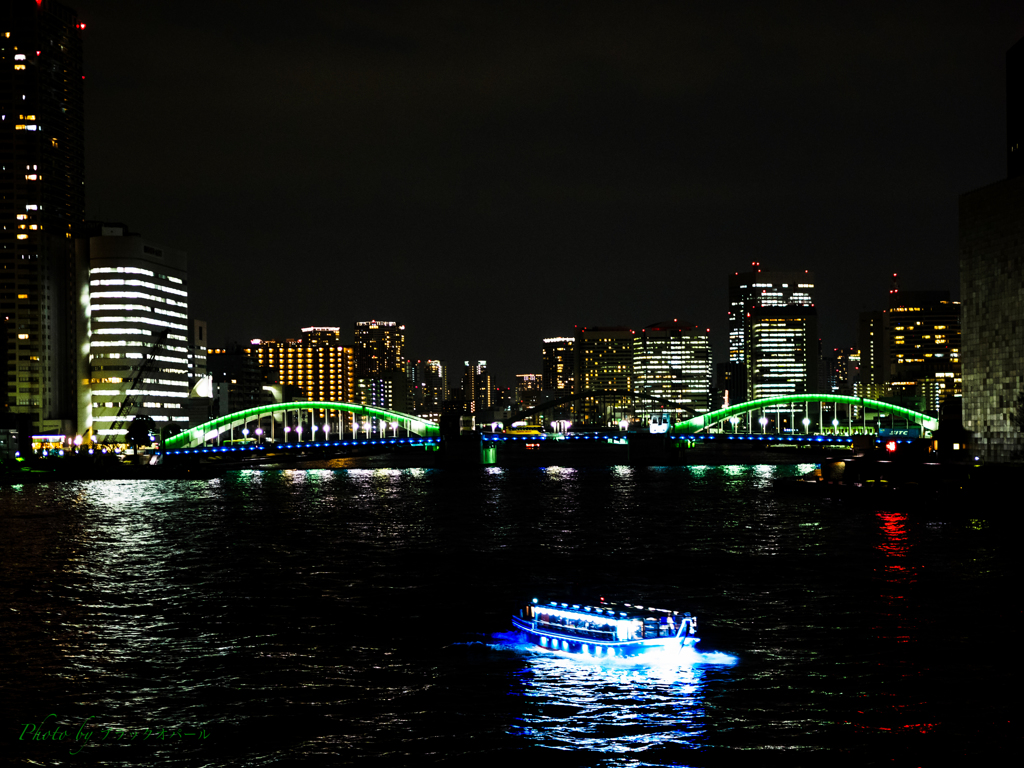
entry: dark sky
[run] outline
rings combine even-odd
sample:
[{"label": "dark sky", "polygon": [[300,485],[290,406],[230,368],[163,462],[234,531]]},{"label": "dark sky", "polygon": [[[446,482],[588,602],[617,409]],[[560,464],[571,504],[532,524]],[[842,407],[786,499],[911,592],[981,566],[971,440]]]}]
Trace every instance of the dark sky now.
[{"label": "dark sky", "polygon": [[727,276],[757,260],[766,268],[816,271],[819,315],[825,347],[853,344],[857,312],[883,308],[892,271],[900,272],[902,289],[957,289],[957,195],[1005,177],[1005,51],[1024,34],[1024,4],[1017,2],[779,3],[585,2],[194,2],[190,0],[70,0],[86,24],[87,216],[126,223],[146,238],[189,252],[191,314],[208,321],[212,343],[296,336],[303,325],[340,325],[347,343],[355,320],[396,320],[406,325],[408,357],[488,360],[502,385],[515,373],[539,372],[542,337],[571,334],[575,324],[642,326],[671,317],[710,326],[717,360],[725,357]]}]

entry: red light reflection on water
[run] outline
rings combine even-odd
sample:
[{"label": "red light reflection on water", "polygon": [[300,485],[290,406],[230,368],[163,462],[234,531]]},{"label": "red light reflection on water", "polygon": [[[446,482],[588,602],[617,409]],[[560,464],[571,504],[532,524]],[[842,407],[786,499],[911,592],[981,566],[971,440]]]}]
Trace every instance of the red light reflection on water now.
[{"label": "red light reflection on water", "polygon": [[[916,732],[924,734],[930,732],[940,725],[940,723],[914,723],[896,724],[888,726],[878,725],[866,723],[850,722],[848,724],[860,730],[892,732]],[[868,720],[879,717],[879,712],[872,712],[858,711],[858,714]],[[898,713],[893,713],[894,716]]]},{"label": "red light reflection on water", "polygon": [[[895,557],[905,557],[909,551],[909,547],[906,526],[906,515],[892,512],[878,512],[877,516],[881,522],[881,531],[885,540],[875,548],[886,554]],[[896,565],[898,570],[903,570],[901,566]]]},{"label": "red light reflection on water", "polygon": [[877,515],[882,540],[874,548],[885,556],[880,567],[875,567],[875,572],[885,583],[887,588],[882,590],[880,596],[889,608],[882,615],[893,622],[889,627],[875,627],[880,636],[901,643],[916,642],[918,628],[915,621],[908,619],[906,602],[908,589],[917,579],[916,566],[906,561],[911,551],[906,514],[881,510]]}]

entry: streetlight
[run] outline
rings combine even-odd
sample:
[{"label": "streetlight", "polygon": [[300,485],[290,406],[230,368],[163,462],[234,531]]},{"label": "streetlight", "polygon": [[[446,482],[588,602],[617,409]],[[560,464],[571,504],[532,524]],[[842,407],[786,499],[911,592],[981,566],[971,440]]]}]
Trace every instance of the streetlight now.
[{"label": "streetlight", "polygon": [[810,420],[808,417],[804,417],[802,421],[803,424],[805,428],[805,435],[808,434],[808,430],[810,422]]},{"label": "streetlight", "polygon": [[291,430],[291,426],[285,426],[283,430],[284,432],[284,441],[287,445],[288,441],[288,436]]},{"label": "streetlight", "polygon": [[[397,421],[392,421],[390,425],[393,431],[393,437],[397,437],[397,431],[399,424]],[[495,425],[497,424],[496,422]]]},{"label": "streetlight", "polygon": [[768,420],[765,416],[759,418],[759,422],[762,428],[762,435],[764,435],[766,427]]},{"label": "streetlight", "polygon": [[833,417],[832,422],[831,422],[833,426],[834,430],[834,434],[838,435],[838,428],[839,422],[838,418]]},{"label": "streetlight", "polygon": [[729,418],[729,422],[732,424],[733,428],[733,432],[735,435],[736,431],[736,426],[739,420],[739,418],[735,416],[733,416]]},{"label": "streetlight", "polygon": [[261,427],[257,427],[255,431],[255,433],[257,440],[261,445],[262,443],[262,439],[263,431]]}]

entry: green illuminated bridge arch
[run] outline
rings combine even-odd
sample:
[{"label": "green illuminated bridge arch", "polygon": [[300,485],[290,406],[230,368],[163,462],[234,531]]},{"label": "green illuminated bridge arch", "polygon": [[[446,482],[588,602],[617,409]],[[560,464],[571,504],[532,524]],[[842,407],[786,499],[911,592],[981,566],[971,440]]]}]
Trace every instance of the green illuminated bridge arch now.
[{"label": "green illuminated bridge arch", "polygon": [[[266,439],[285,439],[291,423],[301,426],[308,440],[339,439],[357,423],[365,424],[373,422],[395,424],[407,433],[425,437],[439,436],[440,430],[436,423],[408,414],[391,410],[345,402],[302,401],[298,402],[279,403],[247,409],[214,419],[165,439],[165,449],[178,449],[193,448],[226,435],[230,438],[236,434],[236,430],[248,428],[252,434],[259,427]],[[322,437],[314,437],[314,429],[321,430]],[[327,433],[322,432],[324,425],[330,429]]]},{"label": "green illuminated bridge arch", "polygon": [[[781,406],[798,403],[843,404],[848,405],[846,422],[852,427],[859,426],[851,416],[852,412],[851,405],[861,408],[862,420],[868,410],[890,414],[916,423],[924,430],[938,430],[938,420],[926,414],[900,406],[875,400],[844,395],[822,394],[795,394],[779,396],[744,402],[739,404],[700,415],[673,425],[672,432],[678,434],[694,434],[730,418],[750,414],[749,419],[753,420],[753,413],[759,411],[767,411],[785,414],[785,410]],[[823,406],[819,406],[819,421],[824,410]],[[816,415],[808,408],[811,416]]]}]

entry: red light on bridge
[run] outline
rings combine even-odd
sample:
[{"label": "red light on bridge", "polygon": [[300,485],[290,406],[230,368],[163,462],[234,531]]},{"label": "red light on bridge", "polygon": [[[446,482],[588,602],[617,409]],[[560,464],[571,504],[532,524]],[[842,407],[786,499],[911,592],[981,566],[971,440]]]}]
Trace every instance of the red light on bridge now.
[{"label": "red light on bridge", "polygon": [[897,445],[896,441],[891,440],[886,443],[886,449],[890,454],[896,451]]}]

